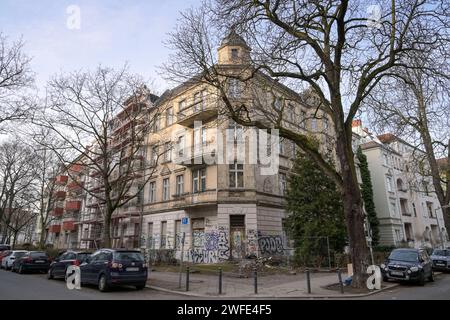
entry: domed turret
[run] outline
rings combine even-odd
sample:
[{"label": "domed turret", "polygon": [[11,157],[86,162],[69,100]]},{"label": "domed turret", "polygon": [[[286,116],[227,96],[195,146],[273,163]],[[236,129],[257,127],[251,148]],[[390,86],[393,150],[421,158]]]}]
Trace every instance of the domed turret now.
[{"label": "domed turret", "polygon": [[221,45],[218,50],[218,60],[219,64],[242,64],[250,62],[250,53],[251,49],[246,42],[241,36],[237,34],[234,28],[232,28],[229,34],[222,40]]}]

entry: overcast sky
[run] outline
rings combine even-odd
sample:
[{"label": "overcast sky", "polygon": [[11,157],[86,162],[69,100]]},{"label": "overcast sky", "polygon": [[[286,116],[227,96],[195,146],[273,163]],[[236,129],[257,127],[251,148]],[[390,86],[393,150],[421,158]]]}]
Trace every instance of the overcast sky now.
[{"label": "overcast sky", "polygon": [[[32,57],[32,70],[37,73],[37,83],[41,88],[50,76],[61,71],[69,71],[82,68],[94,68],[100,63],[106,66],[119,67],[128,61],[131,71],[141,74],[147,79],[154,79],[159,90],[167,88],[166,83],[156,74],[156,67],[166,61],[169,51],[163,44],[168,32],[173,31],[180,12],[189,7],[198,5],[199,0],[80,0],[0,0],[0,30],[13,40],[22,37],[25,42],[25,53]],[[72,5],[80,9],[80,28],[74,23],[75,11],[71,11]]]}]

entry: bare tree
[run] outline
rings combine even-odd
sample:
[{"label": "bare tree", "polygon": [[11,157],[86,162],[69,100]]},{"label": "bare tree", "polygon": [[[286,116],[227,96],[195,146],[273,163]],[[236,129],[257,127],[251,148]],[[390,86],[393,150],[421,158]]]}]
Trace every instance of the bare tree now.
[{"label": "bare tree", "polygon": [[17,120],[25,118],[32,109],[24,91],[32,85],[33,81],[33,75],[30,69],[30,59],[23,52],[23,48],[24,44],[22,40],[10,43],[4,34],[0,32],[0,125],[6,121]]},{"label": "bare tree", "polygon": [[56,77],[49,83],[49,94],[46,113],[41,125],[51,129],[62,143],[59,147],[49,146],[58,156],[68,175],[76,180],[68,169],[75,164],[81,165],[90,182],[86,184],[79,182],[80,187],[85,191],[88,197],[86,206],[95,211],[100,212],[103,218],[103,247],[111,247],[111,222],[113,213],[141,195],[146,184],[152,175],[155,165],[145,160],[145,152],[147,135],[157,115],[157,110],[152,106],[156,96],[151,94],[140,78],[129,74],[126,66],[118,71],[99,66],[94,72],[77,72]]},{"label": "bare tree", "polygon": [[422,175],[431,177],[434,189],[440,204],[443,209],[446,229],[450,231],[450,210],[447,206],[450,202],[450,167],[444,167],[442,171],[437,160],[441,158],[446,159],[446,163],[450,163],[450,75],[450,67],[448,63],[449,55],[449,38],[445,41],[433,44],[434,50],[425,52],[416,52],[407,56],[408,64],[414,68],[395,67],[391,72],[391,76],[383,79],[377,89],[372,92],[366,102],[371,122],[379,131],[388,128],[398,135],[402,135],[417,148],[426,152],[421,155],[417,151],[415,155],[419,163],[417,167]]},{"label": "bare tree", "polygon": [[[443,36],[443,24],[448,23],[448,2],[437,1],[430,4],[420,0],[378,1],[379,16],[367,17],[367,10],[372,2],[360,1],[264,0],[217,0],[203,3],[199,9],[193,9],[184,13],[176,31],[172,33],[168,44],[176,51],[163,70],[176,80],[192,79],[206,83],[216,88],[225,110],[232,119],[242,125],[278,129],[281,137],[292,140],[328,174],[338,185],[343,195],[350,252],[354,269],[353,285],[360,288],[365,285],[365,268],[368,264],[368,253],[364,230],[364,220],[363,205],[357,178],[352,147],[352,121],[359,111],[361,104],[383,77],[387,76],[391,68],[406,62],[401,60],[404,55],[417,50],[427,50],[427,46]],[[284,114],[278,110],[274,111],[276,121],[269,122],[260,120],[253,113],[253,100],[237,100],[228,94],[229,79],[236,79],[245,84],[265,75],[272,76],[298,90],[309,89],[309,94],[299,95],[305,99],[296,99],[302,104],[313,103],[312,107],[322,110],[332,119],[335,138],[338,168],[329,165],[324,156],[312,148],[307,135],[296,132],[279,120]],[[218,65],[213,50],[219,46],[218,37],[233,27],[245,36],[252,51],[251,60],[234,67]]]},{"label": "bare tree", "polygon": [[0,175],[1,179],[0,210],[0,221],[2,225],[2,243],[10,238],[10,232],[17,233],[22,229],[18,227],[23,223],[21,215],[25,213],[28,215],[33,202],[35,201],[35,196],[33,192],[33,186],[36,169],[33,152],[21,143],[21,141],[16,139],[15,141],[3,143],[0,147]]}]

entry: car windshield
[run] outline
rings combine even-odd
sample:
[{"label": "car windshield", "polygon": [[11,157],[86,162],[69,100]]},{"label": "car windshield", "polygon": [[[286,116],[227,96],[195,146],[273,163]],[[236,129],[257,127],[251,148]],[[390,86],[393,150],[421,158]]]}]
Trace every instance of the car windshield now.
[{"label": "car windshield", "polygon": [[411,262],[417,262],[418,260],[418,256],[417,252],[411,251],[394,251],[390,254],[389,259],[391,260],[395,260]]},{"label": "car windshield", "polygon": [[25,255],[27,253],[25,252],[15,252],[13,256],[16,257],[21,257]]},{"label": "car windshield", "polygon": [[433,255],[438,256],[450,256],[450,250],[434,250],[433,253]]},{"label": "car windshield", "polygon": [[115,260],[126,261],[142,261],[144,260],[142,254],[138,252],[115,252],[114,254],[114,258]]},{"label": "car windshield", "polygon": [[31,252],[30,256],[33,258],[47,258],[47,256],[45,252]]}]

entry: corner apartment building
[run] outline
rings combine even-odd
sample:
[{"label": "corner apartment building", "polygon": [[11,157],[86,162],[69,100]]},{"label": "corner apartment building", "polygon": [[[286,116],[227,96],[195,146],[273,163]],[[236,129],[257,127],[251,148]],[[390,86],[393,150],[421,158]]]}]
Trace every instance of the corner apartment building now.
[{"label": "corner apartment building", "polygon": [[[214,88],[192,79],[165,93],[155,102],[160,118],[149,135],[146,161],[156,161],[156,154],[161,154],[161,148],[168,151],[158,163],[156,172],[145,188],[141,246],[150,249],[174,249],[176,257],[196,263],[214,263],[223,260],[263,255],[284,255],[287,245],[282,223],[286,215],[283,205],[287,179],[296,150],[292,141],[267,141],[267,154],[277,154],[274,173],[266,174],[262,169],[267,167],[259,157],[258,142],[264,140],[262,132],[252,136],[252,129],[241,127],[225,116],[221,99]],[[320,138],[324,148],[332,149],[332,138],[326,117],[319,113],[316,118],[311,115],[317,110],[311,110],[298,102],[303,100],[297,93],[267,76],[260,74],[255,78],[270,89],[270,95],[262,89],[249,86],[235,79],[228,79],[228,95],[233,102],[246,101],[247,105],[257,104],[256,99],[261,99],[266,111],[273,110],[271,104],[283,111],[283,120],[287,126],[299,132],[316,132]],[[218,50],[218,68],[239,72],[250,62],[250,49],[243,39],[233,31],[223,41]],[[256,153],[259,158],[254,162],[248,160]],[[212,158],[216,160],[221,158],[227,161],[207,161]],[[183,232],[185,236],[184,247],[182,243]],[[251,94],[257,91],[257,96]]]},{"label": "corner apartment building", "polygon": [[353,124],[353,131],[356,135],[356,143],[359,144],[367,158],[371,175],[374,193],[374,201],[379,222],[380,240],[380,245],[408,245],[412,247],[433,247],[441,244],[441,238],[448,244],[448,235],[444,225],[443,214],[429,177],[422,175],[417,159],[422,159],[424,153],[400,138],[392,134],[385,134],[378,136],[369,133],[367,129],[363,128],[361,120],[355,120]]}]

